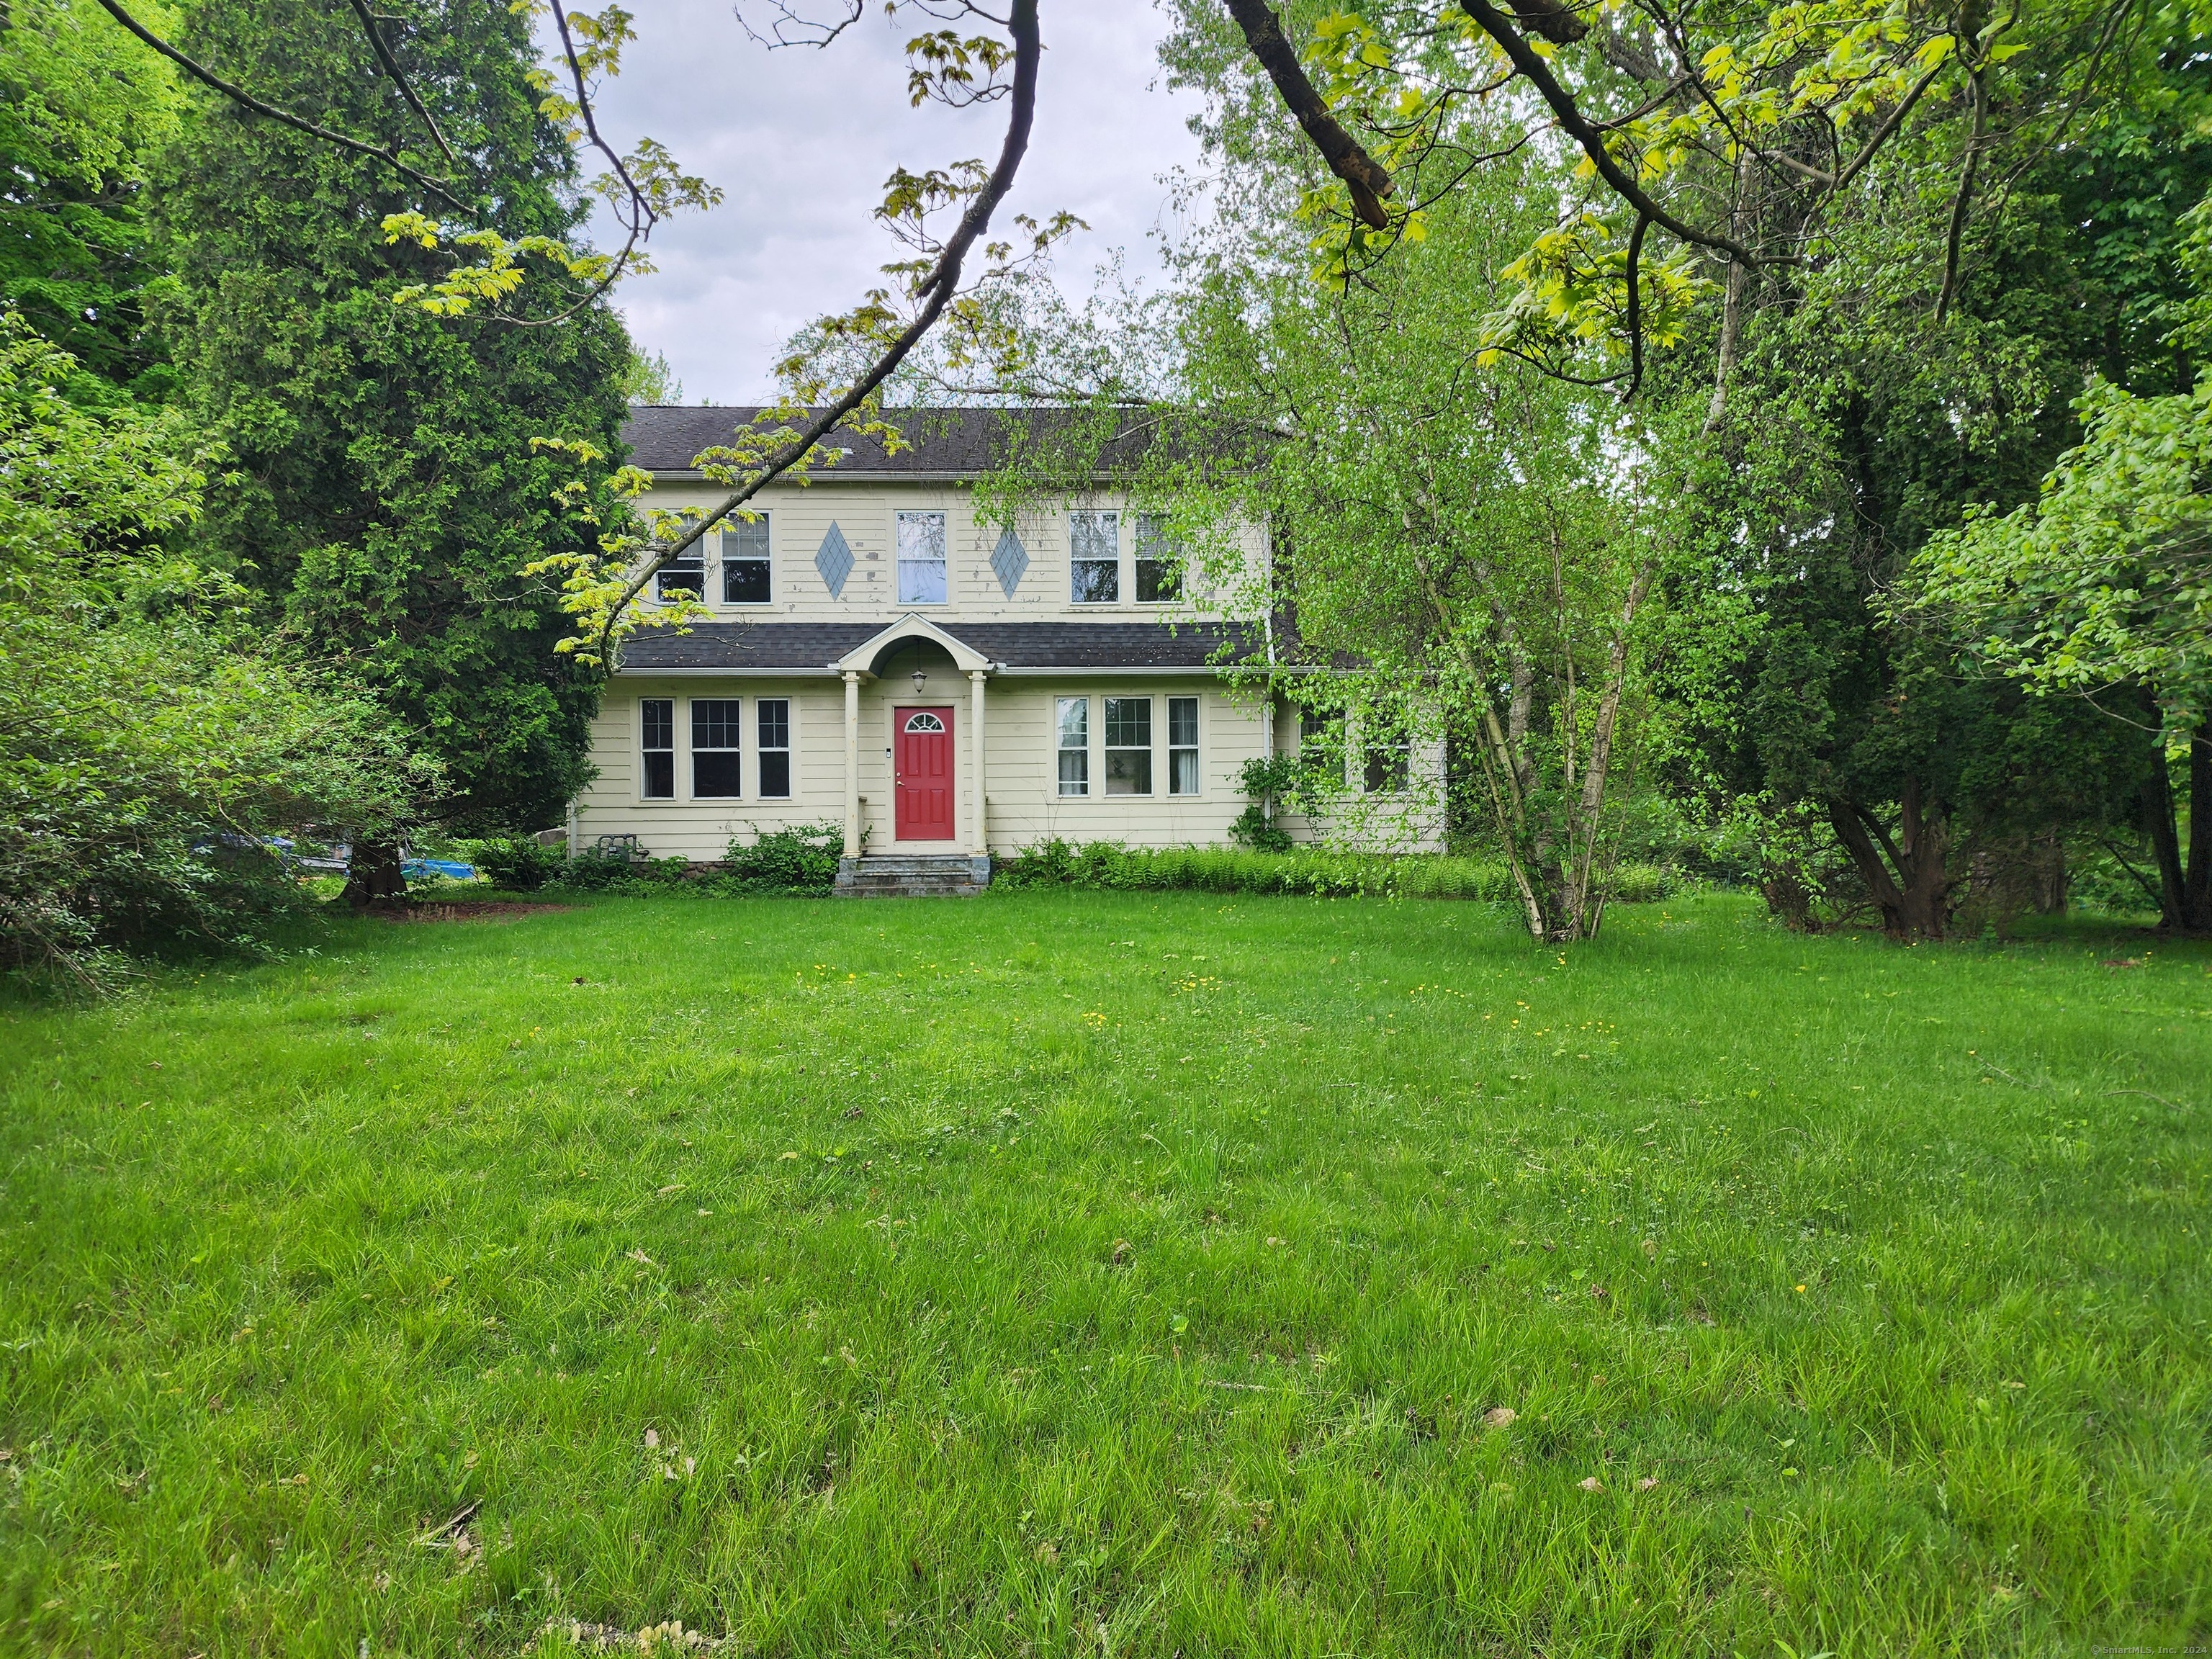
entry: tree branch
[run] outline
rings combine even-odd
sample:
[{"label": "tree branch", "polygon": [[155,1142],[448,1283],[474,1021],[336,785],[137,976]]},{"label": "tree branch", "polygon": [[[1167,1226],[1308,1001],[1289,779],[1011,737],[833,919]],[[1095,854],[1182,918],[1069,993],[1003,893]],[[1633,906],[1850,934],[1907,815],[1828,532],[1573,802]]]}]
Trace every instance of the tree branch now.
[{"label": "tree branch", "polygon": [[1968,65],[1967,71],[1972,98],[1972,118],[1957,190],[1952,204],[1947,234],[1943,275],[1934,319],[1938,325],[1945,322],[1955,297],[1963,233],[1971,204],[1986,125],[1987,105],[1986,93],[1979,66]]},{"label": "tree branch", "polygon": [[1464,0],[1465,12],[1500,46],[1516,70],[1533,84],[1552,110],[1561,128],[1581,146],[1598,173],[1625,202],[1680,240],[1720,252],[1748,266],[1767,263],[1732,237],[1700,230],[1674,216],[1645,192],[1607,149],[1602,132],[1583,113],[1576,100],[1553,74],[1547,64],[1488,0]]},{"label": "tree branch", "polygon": [[615,623],[656,574],[700,540],[709,529],[806,456],[817,442],[878,388],[928,332],[957,292],[964,260],[1012,184],[1030,137],[1042,50],[1036,0],[1013,0],[1007,25],[1015,46],[1015,69],[1008,125],[1000,158],[915,293],[926,300],[921,310],[869,368],[748,480],[700,516],[681,538],[661,549],[629,582],[602,624],[598,649],[599,659],[605,665]]},{"label": "tree branch", "polygon": [[1649,217],[1639,214],[1630,238],[1626,258],[1627,295],[1625,326],[1630,340],[1632,364],[1628,383],[1620,394],[1620,401],[1625,404],[1632,400],[1639,387],[1644,368],[1644,344],[1641,331],[1639,273],[1642,246],[1650,222]]},{"label": "tree branch", "polygon": [[1374,161],[1333,115],[1303,70],[1273,11],[1261,0],[1223,0],[1227,10],[1241,28],[1251,53],[1267,71],[1285,103],[1333,172],[1348,184],[1357,215],[1373,229],[1387,229],[1390,220],[1382,201],[1391,194],[1395,185],[1388,171]]},{"label": "tree branch", "polygon": [[471,211],[440,181],[399,160],[396,144],[382,149],[323,126],[260,100],[237,85],[221,77],[146,28],[116,0],[99,0],[103,8],[133,35],[197,79],[247,111],[341,148],[378,160],[460,213]]},{"label": "tree branch", "polygon": [[450,167],[459,170],[460,165],[439,126],[382,39],[376,27],[376,20],[365,0],[351,0],[352,6],[380,64],[424,124]]}]

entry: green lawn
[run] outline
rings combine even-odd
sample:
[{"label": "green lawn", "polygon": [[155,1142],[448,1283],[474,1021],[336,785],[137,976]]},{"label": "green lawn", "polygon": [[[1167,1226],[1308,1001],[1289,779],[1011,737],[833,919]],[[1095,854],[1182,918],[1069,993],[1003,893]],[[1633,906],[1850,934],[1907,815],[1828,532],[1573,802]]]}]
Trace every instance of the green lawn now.
[{"label": "green lawn", "polygon": [[1032,893],[962,902],[611,902],[501,925],[338,923],[319,957],[192,977],[94,1011],[0,1010],[0,1653],[336,1656],[568,1651],[570,1620],[630,1631],[674,1618],[743,1653],[1880,1655],[2075,1651],[2204,1642],[2212,1626],[2211,951],[2079,930],[1998,950],[1788,937],[1729,896],[1619,909],[1596,945],[1534,952],[1498,912],[1468,904]]}]

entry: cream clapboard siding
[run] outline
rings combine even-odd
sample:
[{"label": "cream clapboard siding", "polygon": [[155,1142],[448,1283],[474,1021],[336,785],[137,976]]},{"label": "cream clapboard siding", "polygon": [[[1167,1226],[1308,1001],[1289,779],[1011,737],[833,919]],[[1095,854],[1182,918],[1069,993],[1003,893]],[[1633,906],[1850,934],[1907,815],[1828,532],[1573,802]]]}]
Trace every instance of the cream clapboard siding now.
[{"label": "cream clapboard siding", "polygon": [[[1113,605],[1072,603],[1066,513],[1058,509],[1026,514],[1015,528],[1030,562],[1010,599],[989,564],[1000,531],[977,520],[969,491],[951,483],[872,481],[770,486],[755,499],[769,517],[774,596],[768,605],[722,605],[716,546],[708,545],[708,605],[720,618],[763,617],[816,622],[884,620],[911,611],[957,629],[957,620],[994,622],[1085,619],[1109,621],[1170,620],[1218,614],[1190,604],[1137,605],[1133,594],[1134,519],[1121,497],[1103,494],[1078,506],[1121,510],[1121,600]],[[902,510],[944,511],[947,516],[948,601],[942,605],[900,604],[896,595],[895,518]],[[832,598],[814,562],[832,523],[837,526],[855,561],[841,597]],[[645,498],[646,505],[665,510],[708,507],[720,496],[711,489],[690,483],[662,483]],[[1252,528],[1237,538],[1255,574],[1267,554],[1264,534]]]},{"label": "cream clapboard siding", "polygon": [[[987,690],[987,797],[991,849],[1006,854],[1050,837],[1154,846],[1224,844],[1231,822],[1246,805],[1238,781],[1245,761],[1261,753],[1266,725],[1261,706],[1198,677],[1091,678],[996,677]],[[843,688],[837,680],[638,677],[611,687],[593,728],[593,750],[599,774],[577,801],[575,835],[584,848],[603,835],[634,834],[653,856],[719,860],[731,840],[789,826],[842,823],[845,790]],[[914,707],[952,708],[957,800],[955,842],[915,847],[964,852],[974,811],[969,684],[947,670],[917,696],[908,682],[878,679],[860,688],[860,779],[869,851],[894,849],[890,750],[895,716]],[[740,698],[744,703],[744,795],[735,799],[694,799],[690,791],[689,702],[695,698]],[[1104,698],[1151,697],[1155,793],[1148,796],[1104,795]],[[755,701],[766,696],[792,702],[794,794],[788,801],[760,799]],[[641,698],[666,697],[675,702],[677,798],[650,801],[641,797]],[[1055,720],[1060,697],[1090,698],[1091,796],[1065,799],[1059,794]],[[1200,699],[1200,793],[1169,795],[1167,697],[1195,695]]]}]

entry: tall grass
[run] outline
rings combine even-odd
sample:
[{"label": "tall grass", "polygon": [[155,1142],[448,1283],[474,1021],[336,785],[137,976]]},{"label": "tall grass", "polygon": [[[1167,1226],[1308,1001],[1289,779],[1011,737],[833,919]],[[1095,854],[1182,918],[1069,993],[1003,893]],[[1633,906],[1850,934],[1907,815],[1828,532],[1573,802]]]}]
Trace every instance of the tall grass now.
[{"label": "tall grass", "polygon": [[318,957],[170,981],[88,1011],[0,1006],[0,1655],[142,1659],[549,1655],[678,1618],[732,1656],[1325,1656],[1928,1659],[2187,1649],[2212,1629],[2212,948],[2063,926],[2039,945],[1916,948],[1781,933],[1735,895],[1626,908],[1595,945],[1538,950],[1490,907],[1164,892],[1013,892],[976,902],[574,897],[507,925],[339,921]]}]

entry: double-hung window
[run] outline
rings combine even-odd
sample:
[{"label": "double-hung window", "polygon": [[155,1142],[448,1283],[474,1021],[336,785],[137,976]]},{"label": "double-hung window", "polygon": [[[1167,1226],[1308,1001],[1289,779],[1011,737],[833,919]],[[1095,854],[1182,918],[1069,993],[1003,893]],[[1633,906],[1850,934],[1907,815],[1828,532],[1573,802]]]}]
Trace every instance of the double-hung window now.
[{"label": "double-hung window", "polygon": [[761,698],[756,702],[757,739],[757,761],[759,795],[764,799],[788,799],[792,793],[792,770],[790,703],[787,698]]},{"label": "double-hung window", "polygon": [[655,594],[661,602],[672,602],[683,598],[696,601],[703,599],[705,590],[705,572],[700,542],[694,542],[683,556],[660,568],[655,574]]},{"label": "double-hung window", "polygon": [[692,794],[695,799],[735,798],[741,794],[741,763],[742,702],[736,699],[694,699],[691,702]]},{"label": "double-hung window", "polygon": [[1199,741],[1199,697],[1189,696],[1168,698],[1170,779],[1169,793],[1175,795],[1195,795],[1201,792]]},{"label": "double-hung window", "polygon": [[1064,797],[1082,797],[1090,793],[1088,719],[1089,699],[1083,697],[1057,699],[1056,712],[1056,744],[1058,761],[1058,793]]},{"label": "double-hung window", "polygon": [[644,698],[641,699],[642,768],[641,796],[648,799],[669,799],[675,796],[675,760],[673,739],[673,699]]},{"label": "double-hung window", "polygon": [[749,521],[742,519],[724,522],[720,531],[723,602],[726,604],[764,605],[772,601],[772,566],[770,554],[770,519],[767,513],[760,513]]},{"label": "double-hung window", "polygon": [[1104,699],[1106,794],[1146,795],[1152,793],[1152,701],[1149,697],[1109,697]]},{"label": "double-hung window", "polygon": [[1157,514],[1141,514],[1136,519],[1134,558],[1135,600],[1139,603],[1170,603],[1182,598],[1182,552],[1168,535],[1165,519]]},{"label": "double-hung window", "polygon": [[901,511],[896,516],[897,600],[902,604],[942,604],[948,599],[945,514],[940,511]]},{"label": "double-hung window", "polygon": [[1404,793],[1410,788],[1411,740],[1401,722],[1390,717],[1370,714],[1360,732],[1364,793]]},{"label": "double-hung window", "polygon": [[1304,769],[1323,779],[1333,775],[1340,783],[1344,771],[1343,720],[1340,712],[1303,708],[1300,713],[1299,763]]},{"label": "double-hung window", "polygon": [[1119,601],[1118,511],[1072,511],[1069,515],[1071,559],[1071,600],[1076,604],[1112,604]]}]

